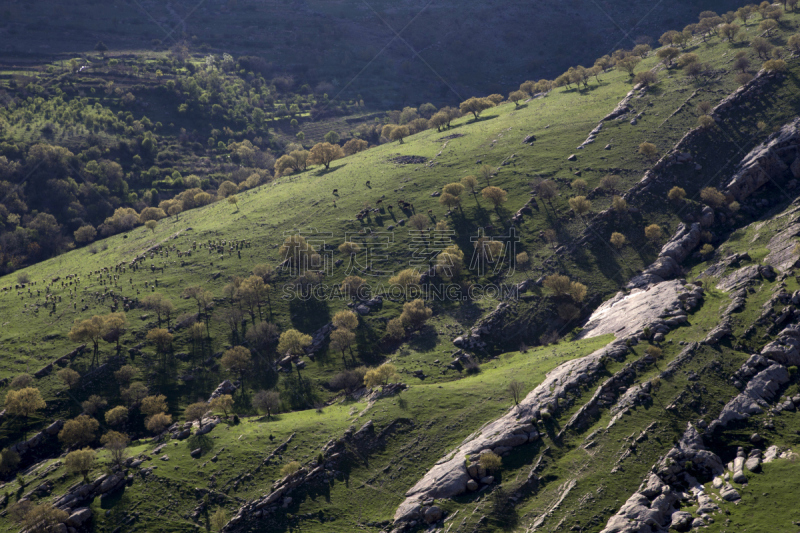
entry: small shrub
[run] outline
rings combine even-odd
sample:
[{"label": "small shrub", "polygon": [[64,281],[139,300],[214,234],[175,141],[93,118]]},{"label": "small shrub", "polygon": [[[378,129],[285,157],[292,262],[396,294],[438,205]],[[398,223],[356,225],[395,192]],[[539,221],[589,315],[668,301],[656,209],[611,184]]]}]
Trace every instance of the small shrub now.
[{"label": "small shrub", "polygon": [[681,187],[675,186],[669,191],[668,195],[668,199],[673,201],[677,201],[685,199],[686,195],[686,191]]},{"label": "small shrub", "polygon": [[480,466],[484,468],[488,472],[492,472],[497,470],[501,468],[502,462],[501,458],[493,452],[489,452],[481,455],[479,461]]},{"label": "small shrub", "polygon": [[291,461],[283,466],[280,471],[281,477],[286,477],[300,470],[301,466],[299,462],[295,461]]}]

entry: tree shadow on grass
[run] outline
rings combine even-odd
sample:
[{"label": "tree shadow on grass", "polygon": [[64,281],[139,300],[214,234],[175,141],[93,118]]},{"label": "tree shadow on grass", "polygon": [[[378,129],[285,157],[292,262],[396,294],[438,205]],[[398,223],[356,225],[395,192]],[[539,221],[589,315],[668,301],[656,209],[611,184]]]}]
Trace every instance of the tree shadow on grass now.
[{"label": "tree shadow on grass", "polygon": [[438,336],[434,327],[426,326],[417,333],[413,335],[409,342],[410,347],[418,351],[428,351],[434,349],[436,346]]},{"label": "tree shadow on grass", "polygon": [[310,333],[315,331],[330,321],[330,311],[327,301],[312,297],[307,299],[295,298],[290,301],[289,307],[293,324],[297,329],[306,333]]},{"label": "tree shadow on grass", "polygon": [[193,435],[186,440],[186,446],[189,451],[192,451],[196,449],[201,449],[201,456],[209,452],[213,449],[213,440],[207,435]]},{"label": "tree shadow on grass", "polygon": [[320,169],[318,171],[314,172],[314,175],[318,177],[322,177],[337,170],[341,169],[347,166],[347,162],[328,169],[324,168],[324,166]]}]

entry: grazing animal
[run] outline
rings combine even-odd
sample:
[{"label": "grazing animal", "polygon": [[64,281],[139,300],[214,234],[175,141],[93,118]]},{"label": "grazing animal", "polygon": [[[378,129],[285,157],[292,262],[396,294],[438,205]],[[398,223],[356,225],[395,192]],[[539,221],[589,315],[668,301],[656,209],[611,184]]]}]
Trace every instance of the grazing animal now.
[{"label": "grazing animal", "polygon": [[338,189],[334,189],[333,192],[334,195],[338,195]]},{"label": "grazing animal", "polygon": [[366,186],[371,188],[371,181],[369,180],[367,181],[366,182]]}]

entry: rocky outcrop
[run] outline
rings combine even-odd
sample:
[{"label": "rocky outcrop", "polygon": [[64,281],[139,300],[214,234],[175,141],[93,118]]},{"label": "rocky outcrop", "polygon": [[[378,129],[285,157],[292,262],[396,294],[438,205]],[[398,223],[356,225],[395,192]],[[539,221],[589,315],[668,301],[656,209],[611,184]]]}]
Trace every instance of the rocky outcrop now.
[{"label": "rocky outcrop", "polygon": [[211,394],[209,398],[209,402],[222,395],[231,395],[238,389],[232,382],[228,380],[223,380]]},{"label": "rocky outcrop", "polygon": [[645,328],[664,333],[687,321],[685,307],[688,299],[683,295],[691,295],[696,293],[697,297],[687,303],[697,305],[702,298],[702,288],[694,286],[686,289],[681,279],[653,284],[646,289],[633,289],[629,293],[621,292],[598,307],[584,325],[580,338],[589,338],[611,333],[620,338],[638,336]]},{"label": "rocky outcrop", "polygon": [[622,361],[628,350],[623,342],[617,341],[582,358],[566,362],[547,374],[546,378],[517,405],[504,416],[485,425],[472,437],[440,459],[406,494],[406,499],[398,508],[395,514],[395,524],[401,527],[421,519],[420,509],[424,502],[438,498],[450,498],[469,491],[468,483],[475,480],[468,469],[467,462],[475,460],[488,449],[502,455],[515,447],[538,440],[539,436],[536,424],[541,417],[556,413],[559,408],[559,399],[565,397],[568,391],[590,384],[602,375],[604,357]]},{"label": "rocky outcrop", "polygon": [[662,248],[657,259],[640,274],[632,278],[628,284],[628,288],[642,288],[681,275],[682,271],[680,263],[699,245],[702,231],[700,222],[689,225],[681,223],[672,237]]},{"label": "rocky outcrop", "polygon": [[128,478],[121,472],[110,474],[106,474],[102,475],[90,483],[82,484],[81,483],[71,486],[64,495],[54,500],[53,505],[60,509],[70,511],[74,513],[88,506],[97,497],[105,497],[114,493],[120,490],[126,485]]},{"label": "rocky outcrop", "polygon": [[740,202],[746,199],[764,185],[772,181],[779,184],[788,178],[793,179],[800,178],[800,172],[795,176],[790,169],[799,168],[794,163],[800,153],[800,119],[796,119],[785,125],[777,132],[772,135],[763,143],[751,150],[738,166],[733,176],[726,186],[727,190]]},{"label": "rocky outcrop", "polygon": [[490,342],[492,342],[492,338],[502,327],[503,322],[511,307],[508,303],[501,302],[494,310],[475,324],[468,335],[463,335],[455,338],[452,342],[456,347],[469,350],[480,350],[485,349]]},{"label": "rocky outcrop", "polygon": [[[674,524],[681,528],[690,522],[691,516],[677,510],[684,492],[678,485],[698,488],[698,482],[695,476],[710,479],[722,473],[725,469],[719,457],[706,449],[699,434],[693,426],[689,424],[680,442],[674,447],[660,460],[633,495],[624,503],[616,514],[610,519],[601,533],[624,533],[665,532]],[[702,491],[697,490],[699,508],[710,510],[708,504],[713,504],[709,497],[702,498]],[[687,464],[691,464],[693,469],[691,473],[685,469]]]},{"label": "rocky outcrop", "polygon": [[765,357],[786,366],[795,366],[800,365],[800,326],[796,325],[791,325],[780,332],[777,338],[765,346],[760,353]]},{"label": "rocky outcrop", "polygon": [[[395,420],[378,433],[372,421],[367,421],[357,432],[353,426],[347,430],[341,438],[329,441],[321,450],[322,462],[312,461],[295,472],[276,482],[271,488],[270,492],[259,498],[245,503],[221,531],[227,533],[263,529],[268,520],[283,508],[287,507],[294,501],[301,498],[311,489],[326,487],[334,478],[343,480],[343,471],[349,462],[359,461],[385,446],[388,439],[395,434],[413,426],[411,419],[400,418]],[[279,453],[286,449],[289,441],[286,441],[261,464],[266,464]],[[430,512],[427,516],[431,519],[436,512]]]},{"label": "rocky outcrop", "polygon": [[[723,408],[718,418],[709,425],[708,431],[712,432],[720,428],[724,428],[730,421],[745,419],[753,415],[762,413],[776,396],[781,386],[789,382],[789,374],[787,368],[780,364],[774,363],[757,373],[748,383],[744,391],[728,402]],[[753,355],[744,366],[751,363],[756,364],[761,361],[755,360]]]},{"label": "rocky outcrop", "polygon": [[56,420],[43,430],[24,441],[17,442],[9,447],[9,449],[18,453],[24,460],[26,455],[36,455],[37,450],[44,447],[49,444],[57,442],[57,436],[64,424],[64,420]]}]

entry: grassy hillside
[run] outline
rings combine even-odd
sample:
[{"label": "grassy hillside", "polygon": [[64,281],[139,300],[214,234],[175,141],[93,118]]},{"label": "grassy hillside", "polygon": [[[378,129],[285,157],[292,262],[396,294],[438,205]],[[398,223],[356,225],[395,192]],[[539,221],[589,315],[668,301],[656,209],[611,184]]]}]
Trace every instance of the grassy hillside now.
[{"label": "grassy hillside", "polygon": [[[622,46],[630,48],[637,36],[659,37],[664,31],[694,22],[699,8],[695,3],[683,1],[665,5],[635,5],[613,1],[600,4],[586,1],[565,5],[556,1],[533,5],[523,2],[411,2],[400,4],[383,1],[364,3],[348,1],[257,2],[252,0],[200,3],[188,1],[102,4],[89,2],[67,8],[45,0],[6,6],[0,14],[0,24],[11,37],[0,51],[14,59],[91,52],[100,40],[112,50],[161,50],[185,42],[195,51],[261,56],[268,75],[291,74],[299,85],[329,84],[346,99],[363,98],[378,108],[397,108],[433,101],[438,105],[457,103],[471,94],[507,93],[523,79],[552,78],[574,63],[591,64],[597,54],[593,50],[613,50]],[[733,0],[716,0],[701,7],[723,13],[740,5]],[[52,12],[54,19],[39,14]]]},{"label": "grassy hillside", "polygon": [[[698,135],[691,152],[696,163],[671,170],[674,181],[689,193],[683,204],[666,201],[666,191],[630,197],[629,210],[599,215],[610,207],[614,196],[630,189],[697,124],[706,102],[712,108],[740,85],[731,63],[739,50],[750,60],[752,74],[762,62],[747,44],[761,32],[753,19],[738,42],[695,38],[682,53],[696,53],[704,67],[696,78],[676,66],[667,69],[652,52],[638,65],[637,72],[653,69],[659,80],[632,97],[627,119],[605,122],[594,143],[576,148],[632,88],[630,76],[619,69],[603,73],[583,87],[562,87],[519,105],[505,102],[476,118],[460,118],[444,131],[428,130],[333,162],[329,170],[318,166],[238,193],[238,203],[216,202],[96,242],[0,278],[0,380],[34,373],[77,348],[67,334],[76,321],[129,308],[118,354],[112,341],[99,341],[101,367],[92,366],[92,345],[33,380],[48,406],[28,419],[5,415],[0,426],[0,447],[5,448],[58,420],[78,417],[90,395],[102,395],[109,403],[100,413],[126,403],[112,372],[127,364],[137,368],[136,382],[167,398],[167,412],[180,421],[187,405],[206,398],[223,379],[245,379],[234,395],[234,413],[207,435],[153,442],[135,401],[124,429],[134,439],[127,453],[152,457],[152,462],[131,469],[133,480],[120,495],[94,501],[94,530],[128,529],[183,531],[210,528],[212,514],[223,508],[230,518],[244,502],[268,494],[282,467],[292,461],[310,464],[326,443],[371,420],[379,431],[402,419],[402,428],[374,452],[357,458],[322,492],[295,498],[269,527],[275,530],[335,531],[385,528],[406,491],[450,449],[511,406],[507,383],[516,378],[527,393],[561,362],[590,353],[611,339],[571,340],[580,318],[558,316],[565,300],[536,283],[517,300],[506,301],[511,311],[493,344],[472,354],[480,370],[457,370],[449,365],[458,352],[451,343],[501,303],[495,293],[478,290],[475,298],[460,299],[469,288],[506,286],[558,272],[587,286],[588,297],[577,302],[581,318],[656,258],[659,246],[645,238],[644,226],[658,223],[666,236],[701,211],[700,188],[725,182],[743,154],[797,114],[799,65],[784,49],[800,18],[788,12],[769,40],[785,53],[787,75],[770,82],[760,100]],[[575,391],[563,413],[547,424],[546,438],[505,458],[497,489],[442,503],[457,531],[524,530],[544,515],[545,529],[598,531],[692,419],[714,417],[736,390],[727,378],[770,331],[762,327],[745,342],[701,347],[689,364],[654,391],[652,406],[636,410],[605,431],[611,415],[605,410],[587,431],[556,436],[568,417],[595,392],[592,386]],[[252,367],[243,374],[227,371],[219,358],[234,345],[254,347],[245,335],[263,321],[313,335],[351,302],[346,297],[291,298],[299,282],[332,292],[352,273],[364,277],[375,293],[394,274],[413,265],[426,270],[431,253],[423,254],[406,222],[416,213],[428,218],[426,232],[445,220],[452,242],[465,254],[465,271],[453,281],[434,276],[429,286],[450,285],[458,297],[427,299],[432,316],[423,327],[405,329],[400,340],[387,336],[387,322],[401,315],[405,300],[391,295],[358,320],[352,352],[332,349],[326,340],[302,368],[290,364],[287,372],[272,363],[284,354],[255,352]],[[57,463],[65,449],[54,439],[23,462],[23,478],[5,473],[6,506],[46,480],[52,481],[51,495],[59,495],[81,479]],[[378,401],[356,400],[330,387],[332,377],[358,366],[374,367],[389,360],[410,389]],[[729,295],[709,288],[702,308],[690,316],[689,325],[670,332],[662,344],[664,359],[637,372],[637,382],[652,378],[682,350],[681,342],[702,341],[729,302]],[[530,272],[511,268],[512,261],[483,272],[473,267],[474,240],[483,234],[502,237],[514,228],[519,238],[513,254],[525,251],[531,259]],[[234,313],[242,304],[225,288],[263,263],[274,267],[269,302],[263,302],[263,317]],[[299,232],[325,260],[319,281],[281,267],[281,243]],[[442,187],[474,173],[481,187],[502,187],[509,199],[496,208],[481,194],[461,193],[461,207],[450,211],[438,202]],[[175,338],[163,355],[145,336],[160,325],[154,312],[141,308],[143,297],[158,293],[175,304],[168,326]],[[798,282],[792,278],[760,284],[736,327],[738,337],[780,282],[791,294]],[[250,404],[256,392],[267,389],[279,391],[285,412],[267,421]],[[509,504],[507,496],[517,490],[539,457],[547,469],[539,490]],[[347,239],[375,252],[369,269],[349,271],[349,258],[337,248]],[[592,210],[579,217],[568,200],[582,194],[573,184],[585,179]],[[718,230],[710,242],[733,252],[747,239]],[[182,295],[186,287],[200,286],[213,296],[206,310]],[[607,363],[608,376],[642,357],[646,344],[632,348],[625,361]],[[557,194],[548,200],[530,194],[542,180],[551,180]],[[68,389],[56,373],[65,364],[82,376]],[[624,456],[629,444],[655,419],[646,444]],[[629,244],[618,251],[607,244],[612,230],[624,232]],[[267,466],[255,467],[292,434],[292,441]],[[740,228],[759,216],[742,209],[730,227]],[[196,525],[190,515],[207,494],[199,489],[212,490]],[[761,260],[768,225],[750,256]],[[613,190],[599,185],[608,174],[620,177]],[[657,157],[640,154],[642,142],[654,143]],[[109,468],[104,451],[90,478]],[[190,324],[204,322],[205,334],[193,339]],[[510,218],[526,204],[531,208],[516,225]],[[705,270],[702,258],[693,258],[693,276]],[[17,530],[6,515],[0,522],[5,531]],[[790,201],[771,190],[773,205]],[[553,229],[556,241],[548,244],[543,231]],[[558,344],[528,349],[558,338]],[[100,414],[100,434],[109,429]],[[704,376],[697,384],[688,371]],[[583,446],[591,433],[595,446]]]}]

